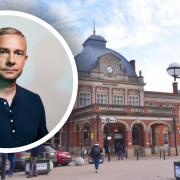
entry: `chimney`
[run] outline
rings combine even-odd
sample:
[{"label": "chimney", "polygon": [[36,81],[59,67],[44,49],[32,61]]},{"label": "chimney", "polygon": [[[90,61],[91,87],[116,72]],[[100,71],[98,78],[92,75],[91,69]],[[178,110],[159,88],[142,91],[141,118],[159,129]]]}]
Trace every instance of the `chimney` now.
[{"label": "chimney", "polygon": [[130,63],[130,64],[135,72],[136,72],[135,64],[135,60],[132,60],[128,62]]},{"label": "chimney", "polygon": [[174,94],[178,94],[178,83],[176,82],[171,83],[173,84],[173,92]]}]

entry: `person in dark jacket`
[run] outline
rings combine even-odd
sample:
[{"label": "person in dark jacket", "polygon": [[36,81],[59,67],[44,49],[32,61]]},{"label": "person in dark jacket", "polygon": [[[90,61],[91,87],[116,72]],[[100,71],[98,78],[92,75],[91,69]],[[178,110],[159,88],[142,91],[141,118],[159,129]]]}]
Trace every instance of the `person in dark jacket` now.
[{"label": "person in dark jacket", "polygon": [[2,160],[1,161],[1,180],[5,180],[6,178],[6,166],[7,154],[3,153],[1,155]]},{"label": "person in dark jacket", "polygon": [[115,152],[117,153],[118,159],[119,161],[121,159],[122,161],[123,157],[123,151],[124,149],[122,144],[121,143],[117,143],[115,147]]},{"label": "person in dark jacket", "polygon": [[41,147],[42,146],[38,146],[32,149],[31,150],[31,156],[30,167],[29,176],[28,174],[27,178],[30,178],[34,176],[35,178],[38,174],[37,171],[37,167],[36,163],[37,165],[38,156],[40,155]]},{"label": "person in dark jacket", "polygon": [[103,153],[101,146],[100,148],[99,144],[94,144],[93,147],[92,147],[90,152],[89,155],[90,156],[92,157],[94,162],[95,168],[95,172],[98,173],[99,166],[99,162],[101,157],[102,151]]},{"label": "person in dark jacket", "polygon": [[13,175],[14,170],[15,166],[16,157],[15,153],[8,153],[8,159],[10,163],[10,166],[7,174],[8,174],[9,177],[12,177]]},{"label": "person in dark jacket", "polygon": [[27,145],[36,141],[48,134],[46,126],[45,110],[43,104],[39,95],[28,90],[23,88],[16,84],[17,79],[22,73],[26,62],[28,57],[26,53],[27,45],[25,37],[19,30],[10,27],[0,28],[0,118],[1,122],[0,131],[0,148],[13,148],[22,146]]}]

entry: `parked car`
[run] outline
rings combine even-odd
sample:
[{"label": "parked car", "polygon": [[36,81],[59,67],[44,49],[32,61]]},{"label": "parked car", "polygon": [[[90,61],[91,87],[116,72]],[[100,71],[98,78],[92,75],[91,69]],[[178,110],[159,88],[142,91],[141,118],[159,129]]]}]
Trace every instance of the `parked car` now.
[{"label": "parked car", "polygon": [[[93,158],[91,158],[93,157],[89,155],[88,158],[88,162],[91,164],[95,163],[94,162]],[[103,154],[101,154],[100,161],[98,162],[103,163],[104,162],[104,158]]]},{"label": "parked car", "polygon": [[[56,149],[55,151],[51,144],[43,144],[41,147],[40,158],[49,159],[53,162],[54,166],[57,162],[56,155]],[[30,150],[28,151],[20,152],[16,153],[16,162],[15,169],[20,170],[24,170],[25,168],[25,161],[29,159],[30,159],[31,155]]]},{"label": "parked car", "polygon": [[56,156],[57,160],[57,164],[66,165],[70,162],[72,161],[72,156],[69,152],[61,151],[57,151],[57,155]]},{"label": "parked car", "polygon": [[16,158],[15,169],[22,170],[26,169],[25,168],[25,161],[28,159],[30,159],[30,151],[22,151],[24,152],[20,152],[16,153]]},{"label": "parked car", "polygon": [[51,160],[55,166],[57,164],[56,153],[57,153],[53,146],[50,144],[45,144],[41,145],[41,157],[47,159]]}]

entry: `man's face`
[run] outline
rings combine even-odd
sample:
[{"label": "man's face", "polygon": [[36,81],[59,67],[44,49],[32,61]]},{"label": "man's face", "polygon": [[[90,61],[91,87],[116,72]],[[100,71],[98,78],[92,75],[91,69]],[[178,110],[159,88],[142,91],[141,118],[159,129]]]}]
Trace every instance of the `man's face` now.
[{"label": "man's face", "polygon": [[27,58],[26,51],[26,43],[24,38],[19,35],[13,34],[6,34],[8,35],[4,35],[0,36],[0,78],[6,80],[15,81],[21,74]]}]

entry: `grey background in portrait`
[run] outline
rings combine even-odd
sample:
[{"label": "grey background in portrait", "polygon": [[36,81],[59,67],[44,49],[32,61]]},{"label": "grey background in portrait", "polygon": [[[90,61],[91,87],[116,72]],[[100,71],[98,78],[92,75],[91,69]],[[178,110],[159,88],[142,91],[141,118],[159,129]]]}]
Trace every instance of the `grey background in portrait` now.
[{"label": "grey background in portrait", "polygon": [[41,98],[45,107],[46,115],[46,119],[48,130],[51,131],[60,121],[66,111],[70,101],[72,93],[73,85],[73,76],[71,64],[67,54],[63,46],[51,32],[41,25],[36,22],[20,17],[12,16],[0,16],[0,28],[5,27],[11,27],[16,28],[22,32],[25,36],[27,40],[27,49],[28,59],[23,71],[23,73],[16,83],[23,87],[40,95]]}]

